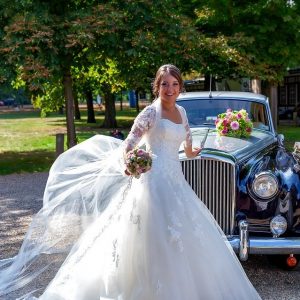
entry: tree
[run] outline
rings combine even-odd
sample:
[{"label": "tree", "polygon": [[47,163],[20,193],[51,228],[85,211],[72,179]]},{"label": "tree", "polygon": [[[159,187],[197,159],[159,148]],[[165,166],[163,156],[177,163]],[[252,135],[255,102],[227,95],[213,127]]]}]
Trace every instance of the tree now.
[{"label": "tree", "polygon": [[[149,75],[162,63],[171,62],[176,63],[187,70],[191,64],[191,53],[193,49],[190,45],[192,26],[177,13],[176,4],[168,0],[160,2],[147,0],[137,1],[130,0],[125,2],[113,1],[90,1],[67,0],[62,3],[57,0],[50,2],[41,0],[37,1],[30,0],[21,2],[16,14],[11,15],[5,29],[4,42],[0,50],[12,67],[17,70],[20,76],[36,94],[43,93],[43,84],[51,82],[53,77],[55,83],[60,77],[64,87],[68,134],[68,146],[76,144],[76,137],[73,119],[74,119],[72,84],[72,68],[85,66],[86,60],[91,66],[91,58],[101,59],[101,66],[113,61],[118,67],[119,77],[131,87],[149,86]],[[114,113],[113,96],[116,84],[102,80],[107,112],[105,118],[104,126],[116,126]],[[102,77],[107,80],[105,72]]]},{"label": "tree", "polygon": [[[17,70],[19,76],[29,84],[30,90],[36,94],[42,94],[44,83],[61,81],[63,85],[65,101],[67,122],[68,148],[76,144],[76,136],[74,122],[72,76],[71,69],[82,53],[86,51],[108,53],[112,45],[111,38],[118,29],[118,25],[123,27],[122,18],[109,3],[96,5],[94,1],[84,1],[68,0],[63,2],[55,0],[50,2],[41,0],[37,1],[29,0],[18,3],[14,8],[17,13],[9,15],[3,36],[3,43],[0,47],[0,51],[5,58],[11,70]],[[93,47],[97,39],[97,50]]]},{"label": "tree", "polygon": [[130,1],[122,2],[116,1],[118,8],[123,11],[126,16],[127,28],[122,35],[124,39],[124,51],[121,51],[116,59],[118,63],[117,65],[121,75],[124,79],[128,88],[135,91],[137,101],[136,104],[137,112],[139,109],[137,93],[152,90],[151,85],[154,78],[156,69],[163,64],[170,63],[176,64],[182,71],[189,71],[193,65],[193,57],[198,40],[198,34],[190,19],[179,13],[177,2],[165,0],[163,1]]},{"label": "tree", "polygon": [[[195,47],[197,44],[198,34],[189,19],[182,15],[178,14],[178,8],[174,1],[166,0],[160,2],[147,0],[141,1],[128,0],[123,2],[117,1],[109,1],[115,11],[120,13],[124,18],[125,26],[115,35],[109,36],[112,42],[113,54],[109,56],[100,52],[95,51],[90,53],[87,57],[95,69],[95,63],[98,67],[99,79],[98,84],[100,89],[104,94],[104,99],[106,108],[105,113],[104,127],[116,127],[114,100],[114,94],[118,92],[120,88],[125,86],[129,89],[140,90],[150,90],[155,70],[162,64],[171,62],[176,64],[183,70],[189,70],[193,64],[192,60]],[[96,40],[95,46],[98,47]]]},{"label": "tree", "polygon": [[300,9],[298,1],[287,1],[275,0],[265,1],[261,0],[256,2],[223,0],[221,1],[196,1],[188,7],[196,14],[196,25],[199,31],[211,41],[222,41],[226,44],[223,49],[234,54],[233,59],[226,61],[222,64],[216,57],[221,57],[218,52],[221,47],[216,47],[216,52],[212,47],[208,53],[204,53],[203,57],[206,57],[209,70],[214,74],[227,75],[237,75],[263,79],[275,82],[281,80],[285,74],[287,67],[299,64],[300,56],[299,48],[300,44],[300,34],[299,30],[300,24],[299,15]]}]

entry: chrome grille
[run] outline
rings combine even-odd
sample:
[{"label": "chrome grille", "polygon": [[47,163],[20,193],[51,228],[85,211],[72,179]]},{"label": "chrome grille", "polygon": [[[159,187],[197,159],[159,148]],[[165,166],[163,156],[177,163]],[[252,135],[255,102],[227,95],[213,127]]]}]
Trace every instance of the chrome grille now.
[{"label": "chrome grille", "polygon": [[235,184],[234,167],[232,164],[222,161],[212,159],[202,158],[201,159],[185,160],[181,161],[184,175],[186,179],[200,199],[201,199],[208,208],[226,235],[232,235],[234,229],[235,195]]}]

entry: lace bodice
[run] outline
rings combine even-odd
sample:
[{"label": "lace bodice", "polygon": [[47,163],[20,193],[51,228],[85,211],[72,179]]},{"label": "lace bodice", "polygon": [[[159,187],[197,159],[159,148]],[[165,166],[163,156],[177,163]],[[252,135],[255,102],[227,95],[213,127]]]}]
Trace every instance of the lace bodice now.
[{"label": "lace bodice", "polygon": [[159,119],[156,128],[148,134],[145,139],[146,143],[150,148],[153,153],[157,156],[157,159],[162,160],[170,159],[178,161],[178,151],[180,144],[184,141],[186,136],[186,132],[183,124],[177,124],[167,119]]},{"label": "lace bodice", "polygon": [[[169,120],[165,119],[161,119],[160,115],[158,115],[157,110],[153,104],[148,106],[139,114],[135,120],[131,130],[128,136],[124,142],[124,147],[126,152],[134,148],[140,141],[144,135],[147,143],[151,144],[155,141],[157,141],[157,145],[164,145],[172,149],[176,149],[176,153],[181,142],[185,141],[186,145],[192,145],[192,137],[185,111],[183,107],[176,105],[181,115],[182,120],[182,124],[176,124]],[[165,130],[161,131],[162,127],[161,124],[161,120],[165,120],[162,122],[168,122],[176,127],[180,128],[184,128],[183,135],[178,135],[176,132],[170,136]],[[172,141],[176,135],[180,140],[176,148],[173,144],[166,144],[166,141],[170,142],[170,137]],[[150,145],[152,150],[157,147]]]}]

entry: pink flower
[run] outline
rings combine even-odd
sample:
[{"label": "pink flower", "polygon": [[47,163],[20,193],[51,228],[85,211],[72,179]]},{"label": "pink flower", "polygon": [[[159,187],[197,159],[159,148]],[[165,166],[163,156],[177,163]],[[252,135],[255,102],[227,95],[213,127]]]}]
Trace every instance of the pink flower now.
[{"label": "pink flower", "polygon": [[228,112],[232,112],[232,109],[228,108],[226,111],[228,114]]},{"label": "pink flower", "polygon": [[222,130],[221,133],[222,134],[227,134],[228,133],[228,129],[226,128]]},{"label": "pink flower", "polygon": [[215,125],[217,125],[219,121],[219,119],[216,119],[215,121]]},{"label": "pink flower", "polygon": [[247,127],[246,130],[247,132],[251,132],[253,130],[249,127]]},{"label": "pink flower", "polygon": [[222,123],[222,125],[226,126],[228,123],[227,119],[224,119]]},{"label": "pink flower", "polygon": [[238,113],[237,115],[237,119],[241,119],[242,118],[242,114]]},{"label": "pink flower", "polygon": [[230,125],[232,129],[233,130],[238,130],[239,128],[239,123],[237,121],[233,121],[233,123],[232,121]]},{"label": "pink flower", "polygon": [[137,155],[141,156],[142,155],[144,154],[144,150],[140,149],[137,151]]}]

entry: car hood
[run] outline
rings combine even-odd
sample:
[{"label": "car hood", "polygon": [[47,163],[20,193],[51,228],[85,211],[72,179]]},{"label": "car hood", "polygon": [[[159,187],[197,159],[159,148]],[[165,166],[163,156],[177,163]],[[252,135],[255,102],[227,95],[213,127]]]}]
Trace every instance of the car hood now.
[{"label": "car hood", "polygon": [[[276,137],[271,133],[266,131],[258,130],[254,129],[252,132],[250,137],[246,138],[238,138],[223,136],[219,136],[215,129],[201,128],[192,128],[193,143],[193,147],[198,147],[199,148],[207,133],[207,137],[203,146],[202,155],[213,155],[228,156],[232,158],[233,160],[238,161],[246,159],[254,153],[259,151],[267,147],[276,141]],[[183,158],[184,154],[182,152],[184,147],[181,147],[181,153],[180,158]]]}]

